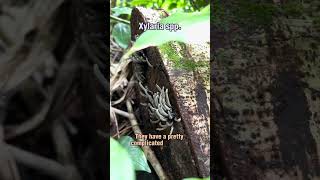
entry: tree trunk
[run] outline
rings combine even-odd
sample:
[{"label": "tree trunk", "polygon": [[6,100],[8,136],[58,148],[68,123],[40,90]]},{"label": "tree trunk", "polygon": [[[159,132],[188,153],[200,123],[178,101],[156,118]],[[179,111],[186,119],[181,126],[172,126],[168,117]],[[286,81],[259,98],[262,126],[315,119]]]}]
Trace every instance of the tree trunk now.
[{"label": "tree trunk", "polygon": [[[271,180],[275,179],[306,180],[320,180],[320,70],[319,45],[320,41],[319,22],[319,1],[307,1],[301,7],[297,3],[301,15],[285,13],[272,18],[272,24],[249,29],[245,29],[243,25],[237,22],[229,24],[230,29],[225,30],[217,26],[213,26],[214,58],[211,67],[213,90],[212,98],[215,140],[215,149],[219,149],[220,167],[228,179],[244,180],[248,179]],[[226,6],[222,2],[220,6]]]},{"label": "tree trunk", "polygon": [[[194,70],[176,69],[172,63],[173,60],[166,56],[166,51],[161,47],[150,47],[144,50],[146,56],[152,66],[144,66],[140,69],[145,76],[146,82],[146,86],[153,92],[157,92],[156,84],[169,90],[169,97],[173,108],[178,118],[182,121],[173,123],[173,134],[180,134],[185,138],[181,140],[165,140],[163,147],[152,147],[170,179],[180,179],[190,177],[208,177],[210,172],[210,145],[209,130],[210,126],[209,121],[209,68]],[[154,10],[142,8],[134,8],[132,12],[131,26],[133,39],[138,35],[140,35],[143,31],[139,29],[139,23],[143,23],[150,22],[154,23],[159,21],[161,17],[160,13]],[[173,53],[183,56],[183,60],[189,60],[193,62],[199,61],[199,57],[203,58],[200,60],[209,61],[209,45],[204,43],[202,51],[208,56],[195,55],[201,50],[195,51],[196,47],[182,44],[174,43],[166,46],[170,47]],[[140,123],[143,125],[142,130],[145,134],[154,134],[169,135],[170,128],[163,131],[156,131],[156,127],[150,123],[150,117],[148,112],[148,108],[142,106],[139,108],[141,114]],[[177,46],[181,48],[172,48]]]}]

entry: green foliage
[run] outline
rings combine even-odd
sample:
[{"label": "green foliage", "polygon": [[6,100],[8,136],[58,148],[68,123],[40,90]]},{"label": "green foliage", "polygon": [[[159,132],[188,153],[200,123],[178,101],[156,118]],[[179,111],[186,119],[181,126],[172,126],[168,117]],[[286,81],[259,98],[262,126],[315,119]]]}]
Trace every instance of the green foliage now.
[{"label": "green foliage", "polygon": [[151,170],[147,162],[147,160],[143,152],[140,147],[136,146],[131,146],[130,143],[131,142],[135,140],[132,137],[128,136],[124,136],[119,139],[119,143],[129,152],[130,157],[133,162],[134,169],[137,171],[145,171],[151,173]]},{"label": "green foliage", "polygon": [[195,10],[190,3],[190,1],[186,0],[132,0],[130,3],[131,6],[142,6],[147,8],[151,8],[158,9],[160,8],[165,10],[169,12],[171,11],[176,12],[191,12]]},{"label": "green foliage", "polygon": [[210,41],[210,6],[206,7],[199,12],[189,13],[176,13],[168,17],[161,20],[160,23],[165,24],[178,24],[181,28],[181,30],[174,31],[162,30],[148,30],[141,34],[137,40],[134,44],[124,56],[123,58],[127,58],[133,53],[139,50],[152,46],[158,46],[171,41],[175,41],[187,43],[201,43]]},{"label": "green foliage", "polygon": [[158,4],[158,0],[147,0],[149,1],[143,0],[132,0],[130,3],[131,6],[142,6],[148,8],[160,8],[162,3],[160,1]]},{"label": "green foliage", "polygon": [[118,45],[123,48],[127,48],[131,38],[131,33],[130,26],[126,24],[122,23],[117,23],[114,27],[112,31],[112,35]]},{"label": "green foliage", "polygon": [[114,16],[117,16],[125,14],[126,15],[131,15],[132,8],[126,7],[115,7],[111,9],[113,13]]},{"label": "green foliage", "polygon": [[[122,136],[118,141],[112,138],[110,138],[110,179],[113,180],[135,180],[135,171],[133,170],[140,171],[145,171],[151,173],[151,171],[147,163],[146,157],[145,156],[143,152],[139,147],[130,145],[130,141],[131,142],[135,140],[131,137],[129,136]],[[185,178],[182,180],[210,180],[210,176],[206,178]]]},{"label": "green foliage", "polygon": [[199,0],[195,1],[183,0],[117,0],[117,3],[116,3],[118,7],[130,7],[141,6],[146,8],[159,9],[163,9],[170,13],[181,12],[193,12],[203,8],[204,7],[208,5],[210,1],[208,0]]},{"label": "green foliage", "polygon": [[112,138],[110,138],[110,179],[113,180],[135,180],[135,176],[134,167],[131,159],[129,154],[126,149],[122,146],[115,140]]}]

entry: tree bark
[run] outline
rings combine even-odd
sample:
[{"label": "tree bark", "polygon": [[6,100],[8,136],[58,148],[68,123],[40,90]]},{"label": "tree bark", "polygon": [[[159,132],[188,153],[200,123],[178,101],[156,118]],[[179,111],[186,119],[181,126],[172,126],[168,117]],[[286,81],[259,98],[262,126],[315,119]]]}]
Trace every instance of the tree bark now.
[{"label": "tree bark", "polygon": [[[183,134],[184,140],[164,140],[164,147],[152,147],[170,179],[180,179],[190,177],[208,177],[210,172],[210,143],[209,130],[210,126],[209,119],[209,81],[204,79],[207,74],[209,79],[209,70],[205,73],[201,74],[197,71],[178,69],[173,68],[172,62],[168,59],[164,58],[164,52],[159,47],[150,47],[143,50],[153,67],[149,67],[140,68],[145,75],[147,87],[153,92],[157,91],[156,84],[169,90],[169,97],[173,108],[180,119],[181,116],[181,122],[174,122],[173,134]],[[144,22],[150,22],[155,23],[161,19],[161,14],[154,10],[142,8],[134,8],[132,12],[131,26],[133,39],[135,39],[136,35],[140,35],[143,31],[139,29],[139,23]],[[142,130],[145,134],[169,134],[170,128],[165,131],[155,131],[156,127],[150,123],[148,109],[144,107],[139,107],[141,115],[140,120],[143,125]],[[175,48],[174,53],[188,55],[188,59],[195,62],[198,60],[194,55],[193,47],[186,46],[185,50],[181,53]],[[209,62],[209,46],[206,46],[207,58]]]},{"label": "tree bark", "polygon": [[273,18],[272,24],[247,31],[241,25],[234,23],[229,27],[233,27],[226,31],[215,26],[212,34],[214,45],[214,58],[211,65],[212,85],[212,106],[213,111],[212,118],[214,118],[215,147],[219,152],[221,168],[228,179],[243,180],[247,179],[258,180],[286,179],[295,180],[316,180],[320,178],[320,107],[320,63],[319,54],[320,32],[315,20],[319,13],[312,7],[319,7],[319,1],[307,1],[303,6],[302,15],[298,17],[285,14]]}]

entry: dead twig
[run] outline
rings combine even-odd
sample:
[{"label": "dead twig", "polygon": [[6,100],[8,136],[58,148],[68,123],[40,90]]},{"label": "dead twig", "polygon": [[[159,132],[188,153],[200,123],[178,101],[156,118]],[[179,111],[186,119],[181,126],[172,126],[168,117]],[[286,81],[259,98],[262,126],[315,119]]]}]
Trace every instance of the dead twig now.
[{"label": "dead twig", "polygon": [[[156,156],[152,150],[149,146],[142,146],[142,150],[143,149],[146,156],[149,161],[157,174],[160,180],[167,180],[168,178],[165,173],[161,165]],[[137,121],[133,113],[133,109],[130,101],[128,100],[127,99],[126,104],[127,108],[129,113],[130,114],[128,120],[129,118],[130,123],[135,134],[142,134],[141,130],[138,125]]]},{"label": "dead twig", "polygon": [[130,118],[131,116],[132,115],[126,112],[113,107],[111,107],[111,110],[115,112],[115,113],[127,118]]},{"label": "dead twig", "polygon": [[110,15],[110,18],[117,21],[127,24],[129,24],[130,26],[130,22],[126,20],[122,19],[112,15]]}]

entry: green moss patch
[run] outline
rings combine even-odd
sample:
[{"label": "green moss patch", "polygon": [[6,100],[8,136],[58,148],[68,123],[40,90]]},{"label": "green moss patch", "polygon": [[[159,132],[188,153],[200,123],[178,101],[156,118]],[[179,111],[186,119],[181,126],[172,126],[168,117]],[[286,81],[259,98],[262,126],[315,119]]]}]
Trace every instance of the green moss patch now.
[{"label": "green moss patch", "polygon": [[185,52],[185,47],[184,49],[183,44],[175,42],[171,42],[162,45],[159,47],[160,51],[161,52],[163,57],[173,63],[173,67],[177,69],[194,70],[200,67],[210,66],[208,62],[200,61],[202,62],[195,62],[189,58],[184,54],[181,52]]}]

